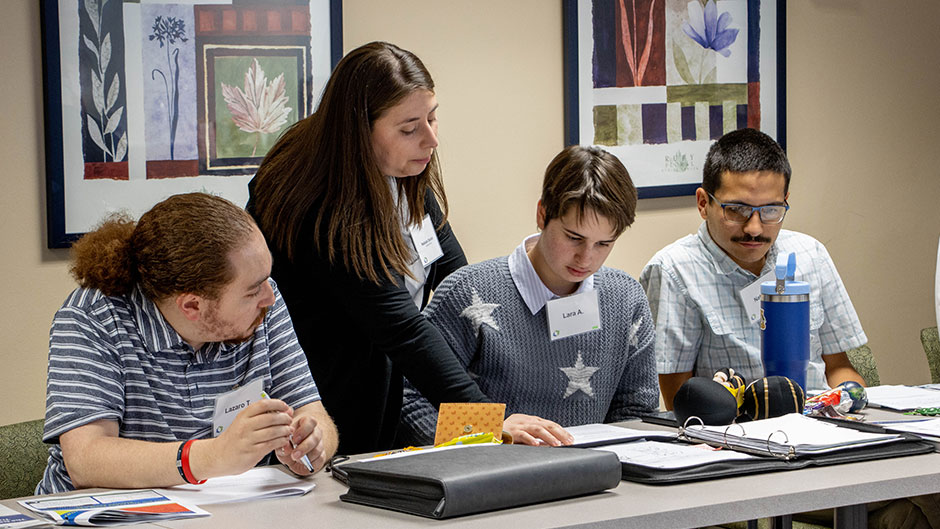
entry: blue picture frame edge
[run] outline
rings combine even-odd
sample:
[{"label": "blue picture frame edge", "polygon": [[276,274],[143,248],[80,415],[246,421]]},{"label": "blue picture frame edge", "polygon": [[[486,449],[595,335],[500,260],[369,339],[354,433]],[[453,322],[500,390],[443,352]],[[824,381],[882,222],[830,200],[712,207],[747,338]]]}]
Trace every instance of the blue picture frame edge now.
[{"label": "blue picture frame edge", "polygon": [[777,89],[778,135],[777,142],[786,152],[786,111],[787,107],[786,102],[786,32],[787,28],[786,23],[786,0],[777,0],[777,80]]},{"label": "blue picture frame edge", "polygon": [[61,83],[61,65],[58,44],[59,25],[57,0],[42,0],[40,8],[41,24],[43,87],[45,116],[44,127],[46,173],[47,243],[48,248],[65,248],[79,238],[81,234],[65,232],[63,138],[54,132],[62,130]]},{"label": "blue picture frame edge", "polygon": [[343,55],[342,0],[330,0],[330,20],[331,42],[331,70],[335,67]]},{"label": "blue picture frame edge", "polygon": [[[565,146],[580,144],[579,131],[578,56],[578,32],[577,9],[578,0],[562,0],[563,50],[563,66],[564,86],[563,90],[564,108],[564,140]],[[786,151],[786,0],[777,0],[777,124],[777,141]],[[700,185],[696,183],[660,186],[644,186],[637,189],[639,199],[692,195]]]},{"label": "blue picture frame edge", "polygon": [[[40,11],[44,108],[44,134],[45,146],[46,192],[47,247],[51,249],[66,248],[81,237],[84,233],[67,233],[65,227],[64,153],[63,138],[55,132],[62,131],[61,78],[61,58],[59,52],[59,35],[58,0],[41,0]],[[331,68],[336,66],[343,54],[342,42],[342,0],[330,0],[330,46]]]}]

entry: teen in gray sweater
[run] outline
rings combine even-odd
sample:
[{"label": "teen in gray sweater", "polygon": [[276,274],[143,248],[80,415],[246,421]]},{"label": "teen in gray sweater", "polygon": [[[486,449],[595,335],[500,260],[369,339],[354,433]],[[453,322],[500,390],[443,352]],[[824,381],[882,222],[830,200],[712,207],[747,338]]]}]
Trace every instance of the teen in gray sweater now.
[{"label": "teen in gray sweater", "polygon": [[[638,282],[622,271],[602,266],[618,237],[634,220],[637,195],[628,173],[616,157],[598,148],[571,146],[560,153],[547,168],[536,216],[541,233],[527,237],[511,255],[463,267],[441,282],[424,314],[440,331],[460,361],[488,397],[507,404],[505,428],[519,443],[570,444],[571,437],[562,426],[619,421],[654,411],[658,405],[658,387],[653,346],[653,324],[646,296]],[[412,387],[406,387],[400,435],[415,444],[431,444],[437,420],[436,409]]]}]

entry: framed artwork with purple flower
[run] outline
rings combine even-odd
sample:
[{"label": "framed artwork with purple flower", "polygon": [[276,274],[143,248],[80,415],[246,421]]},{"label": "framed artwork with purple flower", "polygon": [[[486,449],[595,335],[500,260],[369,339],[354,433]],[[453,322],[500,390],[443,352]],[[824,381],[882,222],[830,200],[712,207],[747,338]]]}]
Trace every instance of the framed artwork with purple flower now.
[{"label": "framed artwork with purple flower", "polygon": [[701,181],[704,158],[712,142],[726,132],[746,127],[759,128],[785,146],[785,0],[563,0],[565,67],[565,144],[596,145],[618,156],[628,169],[638,189],[640,199],[693,194]]},{"label": "framed artwork with purple flower", "polygon": [[266,153],[286,127],[311,113],[324,84],[342,52],[340,0],[41,0],[45,113],[48,247],[66,247],[107,215],[122,210],[135,218],[168,195],[191,191],[211,192],[243,205],[247,200],[247,184]]}]

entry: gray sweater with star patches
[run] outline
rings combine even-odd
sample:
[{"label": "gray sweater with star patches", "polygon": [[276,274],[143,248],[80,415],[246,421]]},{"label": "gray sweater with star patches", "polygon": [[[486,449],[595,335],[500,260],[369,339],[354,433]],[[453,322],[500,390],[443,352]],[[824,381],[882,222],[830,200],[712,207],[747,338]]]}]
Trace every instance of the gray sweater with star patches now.
[{"label": "gray sweater with star patches", "polygon": [[[653,344],[654,327],[645,293],[637,281],[622,271],[603,266],[595,275],[594,286],[597,291],[601,318],[601,329],[557,340],[550,341],[545,306],[533,315],[524,302],[510,274],[507,257],[501,257],[461,268],[445,279],[439,286],[425,312],[426,317],[437,327],[484,393],[495,402],[507,403],[506,414],[521,413],[539,416],[566,426],[626,420],[657,409],[659,391]],[[437,417],[436,409],[407,383],[398,442],[410,444],[431,444],[433,440]]]}]

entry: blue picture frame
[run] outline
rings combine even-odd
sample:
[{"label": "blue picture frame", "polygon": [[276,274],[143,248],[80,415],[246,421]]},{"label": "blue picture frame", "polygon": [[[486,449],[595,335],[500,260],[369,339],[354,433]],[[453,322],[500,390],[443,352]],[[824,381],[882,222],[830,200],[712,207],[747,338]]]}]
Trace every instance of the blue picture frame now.
[{"label": "blue picture frame", "polygon": [[[88,5],[82,0],[40,0],[45,137],[47,247],[66,248],[110,213],[124,211],[135,218],[165,197],[179,192],[208,191],[241,204],[247,199],[247,182],[253,172],[247,169],[231,175],[211,175],[199,172],[197,159],[174,160],[172,143],[165,160],[156,160],[145,147],[135,147],[134,132],[142,130],[142,115],[151,120],[152,110],[142,108],[143,81],[147,46],[157,46],[166,56],[165,68],[153,68],[146,82],[163,83],[166,90],[165,122],[174,134],[159,130],[177,143],[175,151],[197,151],[185,134],[175,134],[177,125],[190,118],[192,129],[197,127],[196,118],[182,108],[179,99],[195,100],[195,72],[185,69],[197,59],[185,55],[197,40],[208,41],[196,31],[195,16],[196,2],[182,0],[177,4],[154,5],[104,0]],[[245,5],[237,0],[226,6],[208,6],[229,11],[218,15],[219,29],[254,34],[254,43],[263,42],[266,26],[279,23],[278,35],[307,30],[310,37],[298,69],[310,79],[302,108],[312,111],[330,72],[342,56],[342,0],[273,0]],[[162,5],[188,12],[187,19],[170,15],[152,21],[139,15],[145,9],[159,9]],[[140,18],[142,22],[125,33],[123,9],[133,10],[130,16]],[[90,59],[98,68],[93,72],[81,65]],[[240,36],[222,36],[234,45],[239,44]],[[190,85],[171,85],[190,75]],[[307,9],[310,17],[297,16],[298,9]],[[245,9],[268,9],[259,16]],[[98,17],[91,17],[92,8],[97,8]],[[89,153],[99,149],[99,159]],[[109,16],[114,25],[105,27]],[[260,156],[249,161],[257,165]],[[151,156],[142,160],[141,152]]]},{"label": "blue picture frame", "polygon": [[[701,166],[710,143],[724,132],[756,124],[786,148],[786,0],[742,0],[718,4],[713,0],[692,0],[688,2],[600,0],[563,0],[564,83],[565,145],[596,145],[617,155],[630,172],[641,198],[693,195],[701,183]],[[723,42],[696,40],[692,13],[705,13],[703,24],[714,23],[726,15],[733,29]],[[737,68],[725,66],[736,52]],[[701,50],[701,55],[686,54],[682,48]],[[715,65],[708,71],[706,57]],[[690,64],[702,56],[701,65]],[[737,41],[736,50],[727,43]],[[627,32],[620,26],[626,21]]]}]

